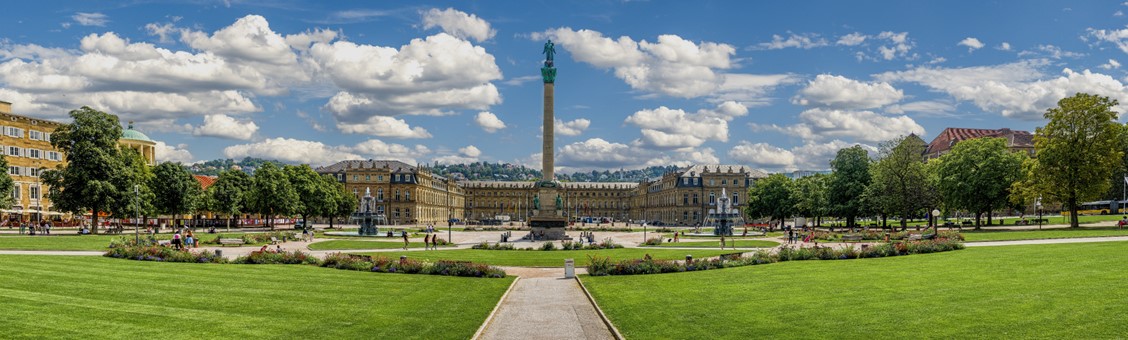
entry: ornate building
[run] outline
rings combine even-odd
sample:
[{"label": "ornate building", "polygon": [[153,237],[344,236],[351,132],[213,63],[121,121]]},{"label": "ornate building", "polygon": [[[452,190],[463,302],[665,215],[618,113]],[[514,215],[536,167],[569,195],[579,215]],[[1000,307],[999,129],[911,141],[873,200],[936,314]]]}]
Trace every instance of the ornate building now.
[{"label": "ornate building", "polygon": [[152,140],[146,135],[134,129],[133,122],[129,122],[127,130],[123,130],[121,138],[119,140],[119,145],[124,148],[128,148],[136,150],[146,159],[149,165],[155,165],[155,148],[156,142]]},{"label": "ornate building", "polygon": [[462,219],[464,214],[465,198],[462,187],[456,182],[432,173],[426,168],[409,165],[403,162],[387,160],[348,160],[317,168],[318,173],[334,176],[338,181],[345,184],[346,190],[353,193],[359,200],[368,190],[371,194],[375,204],[373,208],[377,214],[383,214],[391,224],[441,224],[452,218]]},{"label": "ornate building", "polygon": [[1009,149],[1016,152],[1023,152],[1031,157],[1035,157],[1033,137],[1033,134],[1027,131],[1017,130],[1012,130],[1008,128],[996,129],[947,128],[928,144],[925,153],[925,159],[931,159],[938,158],[942,155],[950,151],[953,146],[963,140],[988,137],[1004,138]]},{"label": "ornate building", "polygon": [[[454,181],[432,173],[428,169],[396,161],[341,161],[318,169],[319,173],[332,175],[357,197],[362,197],[367,188],[376,202],[375,212],[384,214],[390,223],[440,224],[451,218],[474,221],[505,219],[513,221],[527,221],[534,211],[535,182],[529,181]],[[723,189],[735,206],[745,201],[747,190],[753,181],[768,176],[764,172],[740,165],[694,165],[644,182],[563,182],[560,190],[561,208],[571,221],[612,219],[616,221],[633,220],[661,221],[668,224],[691,225],[700,223],[716,205]],[[557,204],[552,201],[539,204]]]}]

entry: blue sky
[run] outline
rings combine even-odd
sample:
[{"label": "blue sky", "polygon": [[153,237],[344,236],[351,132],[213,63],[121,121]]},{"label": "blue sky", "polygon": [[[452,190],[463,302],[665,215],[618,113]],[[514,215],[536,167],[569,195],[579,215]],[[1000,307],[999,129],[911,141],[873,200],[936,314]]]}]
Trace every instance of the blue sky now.
[{"label": "blue sky", "polygon": [[556,41],[556,152],[558,171],[633,168],[655,165],[703,163],[745,164],[770,171],[826,169],[836,150],[859,143],[874,149],[880,142],[913,132],[930,140],[947,127],[1032,129],[1045,124],[1040,114],[1063,97],[1079,91],[1111,96],[1128,106],[1128,71],[1119,62],[1128,60],[1128,4],[1115,1],[910,1],[713,2],[709,1],[335,2],[201,1],[135,1],[116,3],[23,1],[6,5],[6,23],[0,27],[0,100],[12,102],[16,113],[65,122],[67,112],[86,104],[136,122],[137,128],[159,142],[158,159],[185,162],[250,156],[321,165],[344,159],[398,159],[411,163],[497,161],[539,166],[541,126],[541,49],[546,38]]}]

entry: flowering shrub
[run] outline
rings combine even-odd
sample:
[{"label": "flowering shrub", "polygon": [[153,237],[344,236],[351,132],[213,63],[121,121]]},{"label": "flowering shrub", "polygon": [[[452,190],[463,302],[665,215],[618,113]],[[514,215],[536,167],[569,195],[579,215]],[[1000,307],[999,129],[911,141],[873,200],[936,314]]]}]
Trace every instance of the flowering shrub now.
[{"label": "flowering shrub", "polygon": [[241,256],[235,259],[232,263],[243,264],[305,264],[318,265],[319,261],[317,258],[298,250],[287,252],[269,252],[255,251],[246,256]]},{"label": "flowering shrub", "polygon": [[440,260],[424,268],[424,273],[434,275],[445,275],[450,276],[473,277],[504,278],[506,274],[502,269],[484,264],[475,263],[463,261],[450,261]]},{"label": "flowering shrub", "polygon": [[472,249],[491,250],[514,250],[537,251],[572,250],[595,250],[623,248],[623,246],[616,244],[608,238],[602,243],[585,245],[581,242],[566,240],[561,241],[561,245],[558,246],[551,242],[547,242],[536,248],[531,247],[517,248],[512,244],[506,243],[496,243],[492,244],[488,242],[482,242],[471,247]]},{"label": "flowering shrub", "polygon": [[784,246],[774,253],[764,250],[745,257],[693,261],[687,264],[669,260],[657,260],[647,259],[613,262],[608,258],[590,257],[588,272],[592,276],[651,274],[703,270],[790,261],[817,260],[835,260],[884,257],[949,251],[963,249],[962,238],[957,235],[946,235],[942,232],[935,239],[895,242],[857,248],[853,247],[837,248],[822,247],[812,248],[795,248]]},{"label": "flowering shrub", "polygon": [[172,262],[207,263],[226,263],[227,259],[216,255],[214,252],[206,250],[197,252],[193,251],[178,251],[171,248],[156,246],[129,247],[125,246],[112,248],[103,255],[109,257],[145,261]]},{"label": "flowering shrub", "polygon": [[471,249],[494,250],[515,250],[515,247],[511,244],[505,244],[501,243],[491,244],[488,242],[482,242],[472,246]]},{"label": "flowering shrub", "polygon": [[662,241],[662,237],[659,237],[655,238],[651,238],[646,240],[642,245],[655,246],[661,245]]}]

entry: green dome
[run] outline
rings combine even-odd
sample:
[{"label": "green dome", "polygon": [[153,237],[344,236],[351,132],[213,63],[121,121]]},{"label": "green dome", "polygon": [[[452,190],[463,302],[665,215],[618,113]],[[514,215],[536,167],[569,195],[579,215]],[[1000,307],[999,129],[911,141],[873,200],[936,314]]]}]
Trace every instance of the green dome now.
[{"label": "green dome", "polygon": [[128,129],[123,131],[121,138],[122,139],[137,140],[149,142],[155,142],[144,134],[140,132],[133,129],[132,121],[128,124]]}]

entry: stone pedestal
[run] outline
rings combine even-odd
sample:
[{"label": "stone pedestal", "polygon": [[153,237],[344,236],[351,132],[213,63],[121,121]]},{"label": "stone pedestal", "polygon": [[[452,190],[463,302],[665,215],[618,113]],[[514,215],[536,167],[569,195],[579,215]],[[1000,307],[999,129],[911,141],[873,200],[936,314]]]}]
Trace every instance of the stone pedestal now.
[{"label": "stone pedestal", "polygon": [[538,182],[537,194],[540,204],[540,208],[535,211],[529,222],[533,235],[536,240],[552,240],[571,239],[566,234],[567,220],[563,215],[563,211],[556,208],[556,199],[558,196],[558,191],[559,183],[547,181]]}]

